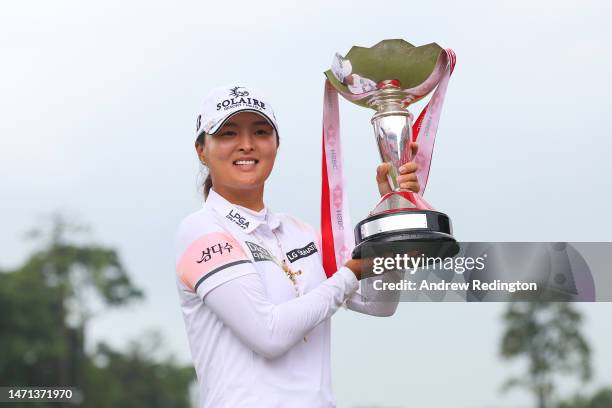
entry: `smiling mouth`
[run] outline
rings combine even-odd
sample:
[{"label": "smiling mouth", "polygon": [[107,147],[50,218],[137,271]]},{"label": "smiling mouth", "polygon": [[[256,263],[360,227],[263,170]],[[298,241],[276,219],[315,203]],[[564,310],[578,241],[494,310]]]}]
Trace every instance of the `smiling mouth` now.
[{"label": "smiling mouth", "polygon": [[246,160],[236,160],[232,163],[235,165],[243,166],[244,165],[253,165],[258,163],[259,161],[255,159],[250,159]]}]

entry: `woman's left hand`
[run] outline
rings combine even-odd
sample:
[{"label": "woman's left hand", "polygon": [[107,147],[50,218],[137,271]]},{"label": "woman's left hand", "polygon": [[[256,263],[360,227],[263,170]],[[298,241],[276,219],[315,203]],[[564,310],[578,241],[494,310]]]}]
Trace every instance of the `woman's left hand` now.
[{"label": "woman's left hand", "polygon": [[[400,174],[397,178],[400,188],[408,190],[417,193],[420,191],[420,186],[416,174],[417,166],[414,161],[407,162],[398,169]],[[391,168],[391,163],[384,163],[379,165],[377,169],[376,179],[380,195],[383,196],[393,191],[387,179],[387,175]],[[417,143],[411,142],[410,146],[412,153],[412,159],[416,156],[418,149]]]}]

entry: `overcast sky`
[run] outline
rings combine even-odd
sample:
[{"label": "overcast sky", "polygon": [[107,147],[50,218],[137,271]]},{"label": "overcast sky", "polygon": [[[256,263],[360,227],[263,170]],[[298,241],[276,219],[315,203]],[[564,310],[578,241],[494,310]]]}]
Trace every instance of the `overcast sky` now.
[{"label": "overcast sky", "polygon": [[[611,3],[606,0],[538,0],[438,2],[376,2],[311,0],[306,2],[145,2],[21,1],[5,2],[0,10],[0,224],[0,265],[5,268],[17,265],[32,247],[21,239],[22,232],[40,223],[44,214],[58,209],[93,227],[95,240],[118,248],[136,284],[145,290],[148,300],[97,319],[89,332],[89,345],[101,339],[120,347],[153,327],[163,332],[167,349],[187,363],[190,357],[174,283],[173,236],[180,219],[201,206],[198,163],[193,147],[196,110],[209,88],[238,81],[263,89],[273,103],[280,126],[281,146],[275,169],[266,189],[266,203],[275,211],[288,211],[318,226],[323,72],[330,66],[334,52],[346,53],[352,45],[370,46],[385,38],[403,38],[417,45],[434,42],[457,51],[457,67],[451,79],[439,129],[426,200],[451,216],[457,238],[464,241],[612,241],[612,223],[610,219],[611,129]],[[518,391],[499,401],[498,387],[511,371],[518,372],[521,366],[504,364],[497,357],[503,304],[404,304],[392,319],[376,319],[342,311],[335,315],[332,335],[334,383],[340,407],[378,405],[389,407],[516,407],[531,401]],[[363,218],[376,202],[375,170],[378,160],[369,120],[372,112],[340,100],[345,164],[353,222]],[[610,305],[581,305],[585,312],[587,333],[595,349],[596,383],[612,383]]]}]

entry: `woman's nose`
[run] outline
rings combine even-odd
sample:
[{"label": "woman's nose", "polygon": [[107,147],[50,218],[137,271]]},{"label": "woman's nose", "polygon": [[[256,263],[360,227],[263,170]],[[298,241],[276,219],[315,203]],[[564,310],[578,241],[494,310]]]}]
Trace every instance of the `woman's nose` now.
[{"label": "woman's nose", "polygon": [[253,137],[252,136],[249,132],[243,131],[245,132],[241,132],[239,142],[239,150],[250,151],[254,149]]}]

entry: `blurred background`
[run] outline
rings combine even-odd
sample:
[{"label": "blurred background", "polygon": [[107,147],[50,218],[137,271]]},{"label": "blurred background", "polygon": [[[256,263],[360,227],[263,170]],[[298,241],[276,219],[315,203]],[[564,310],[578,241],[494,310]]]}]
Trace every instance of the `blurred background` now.
[{"label": "blurred background", "polygon": [[[445,103],[425,198],[452,218],[456,237],[463,241],[612,241],[612,222],[609,217],[612,125],[607,116],[610,107],[612,57],[609,26],[612,4],[606,0],[415,2],[310,1],[306,2],[83,2],[5,1],[0,8],[0,321],[0,386],[72,385],[83,391],[83,406],[184,407],[195,404],[194,373],[175,287],[173,241],[178,222],[202,205],[202,173],[193,148],[196,111],[209,88],[239,81],[266,91],[279,119],[281,143],[277,163],[266,189],[266,204],[276,212],[290,212],[318,226],[323,75],[336,51],[345,54],[352,45],[371,46],[385,38],[403,38],[418,46],[432,42],[455,49],[458,58]],[[609,304],[539,305],[402,303],[394,317],[383,320],[340,310],[333,318],[332,349],[334,386],[339,407],[612,407],[612,333]],[[345,168],[353,223],[363,218],[376,202],[375,168],[379,160],[369,122],[372,112],[340,101]]]}]

